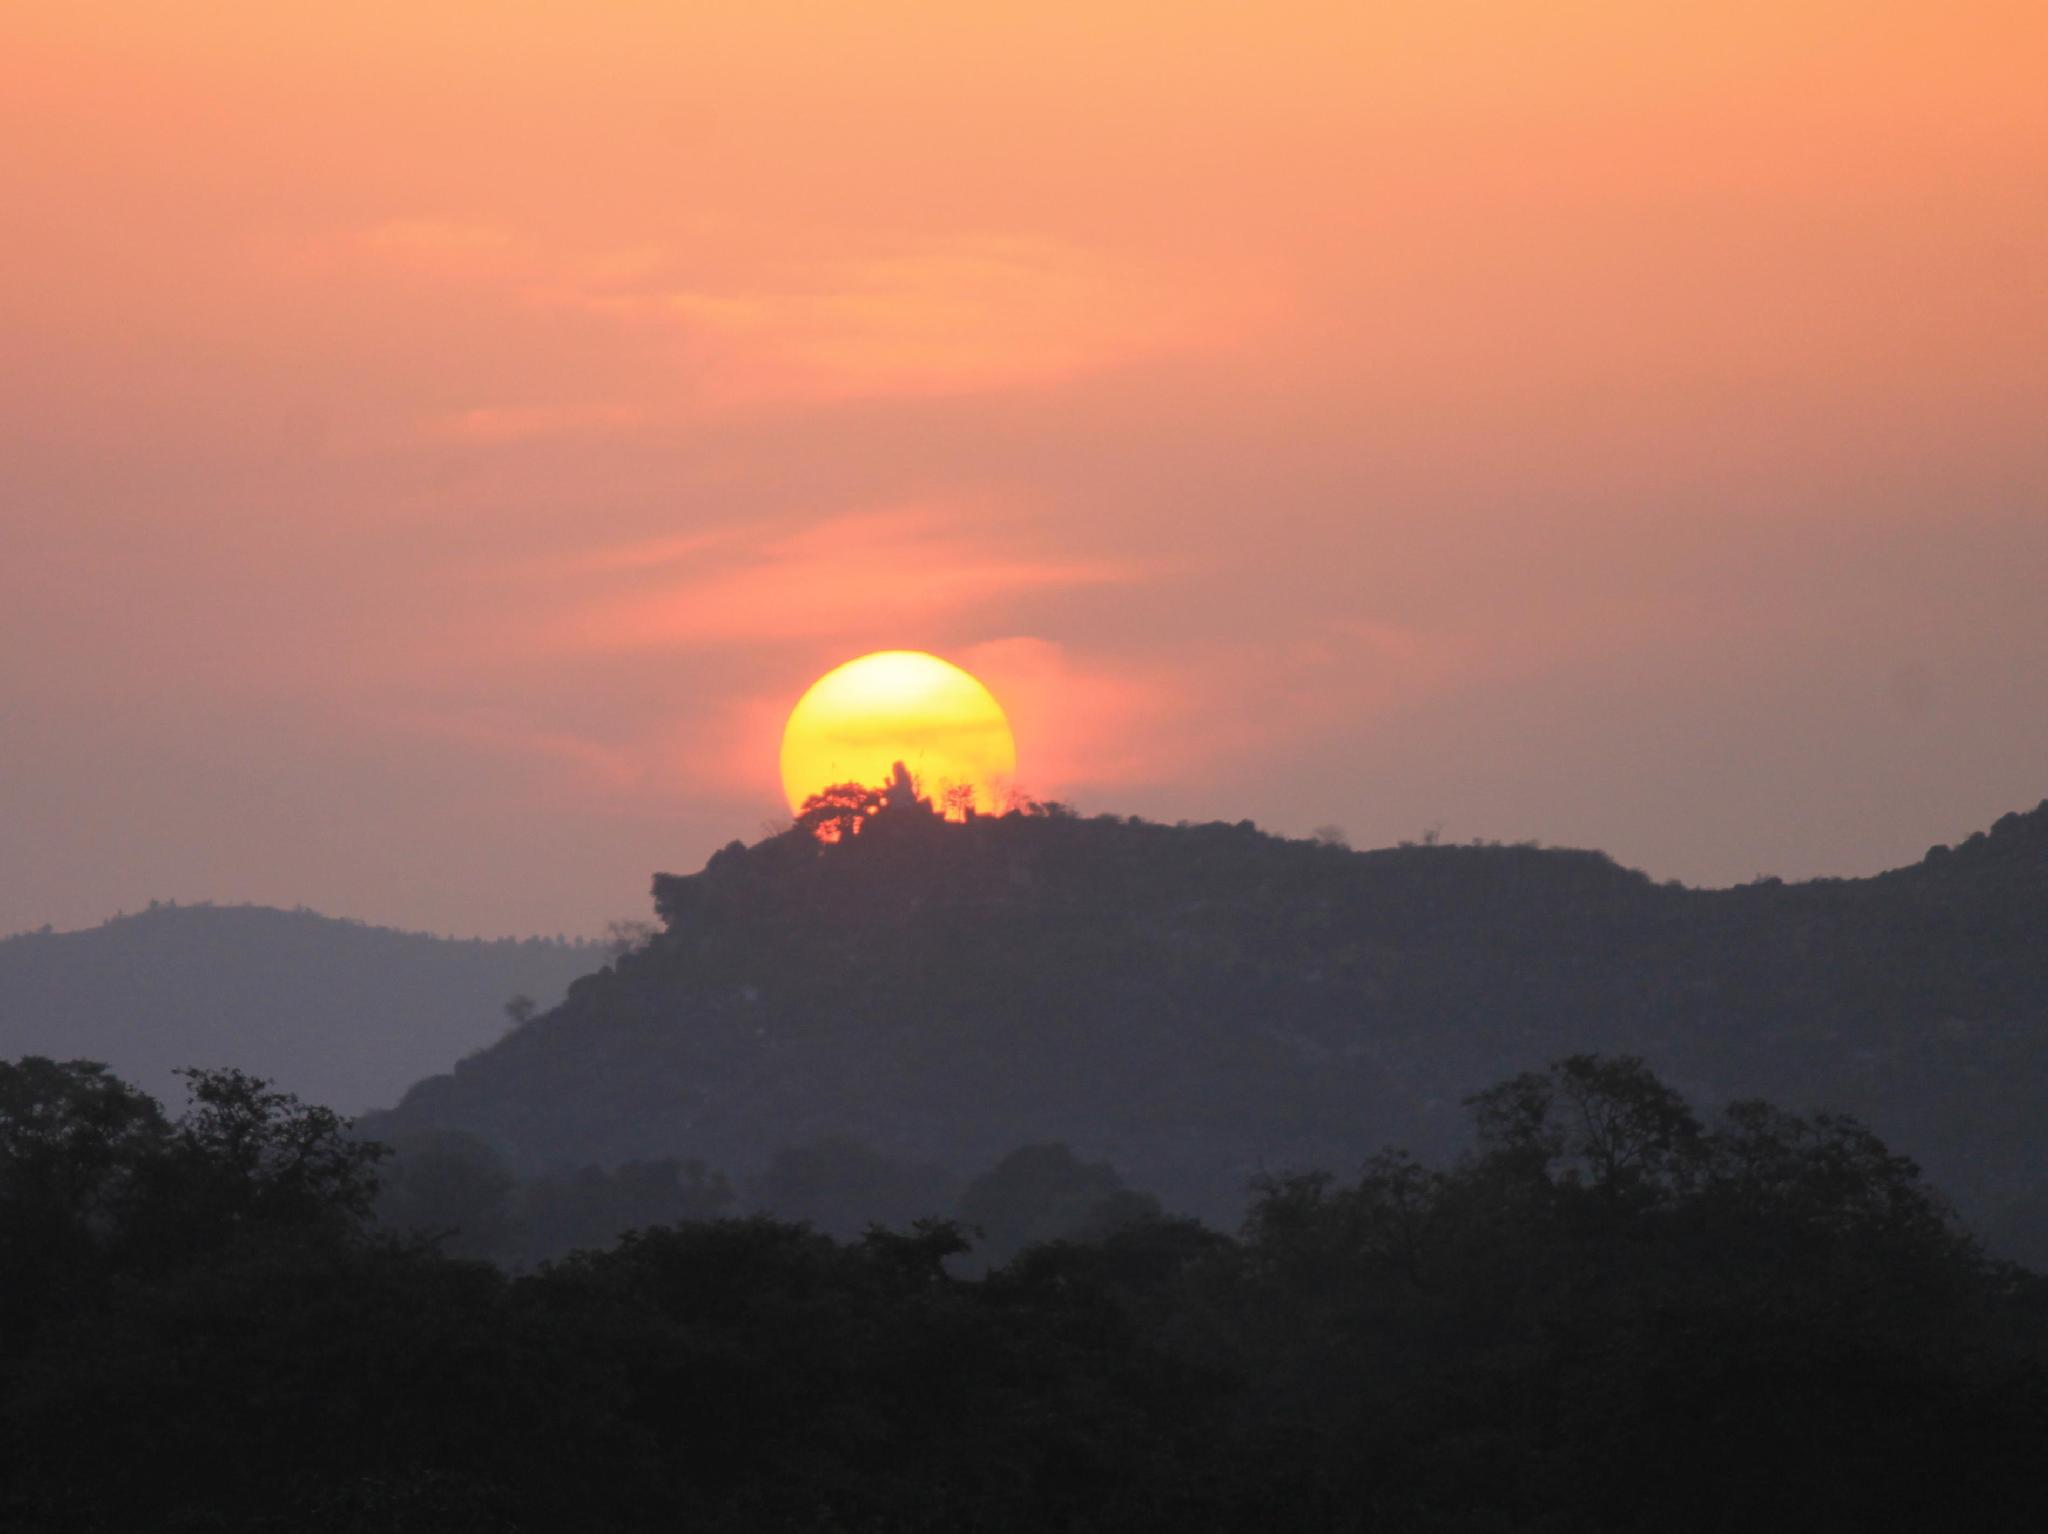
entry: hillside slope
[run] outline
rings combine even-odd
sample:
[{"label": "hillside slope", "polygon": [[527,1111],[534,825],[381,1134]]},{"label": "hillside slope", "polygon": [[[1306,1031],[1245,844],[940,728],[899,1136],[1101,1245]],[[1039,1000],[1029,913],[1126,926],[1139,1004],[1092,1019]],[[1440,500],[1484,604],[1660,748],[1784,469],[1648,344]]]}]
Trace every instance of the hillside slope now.
[{"label": "hillside slope", "polygon": [[456,1069],[415,1087],[375,1133],[458,1127],[483,1136],[525,1168],[687,1154],[744,1176],[779,1147],[849,1133],[896,1157],[971,1169],[1026,1141],[1064,1139],[1187,1209],[1227,1217],[1258,1170],[1351,1164],[1388,1142],[1436,1155],[1458,1146],[1462,1094],[1570,1051],[1634,1051],[1700,1101],[1748,1095],[1862,1114],[1980,1218],[2038,1231],[2048,1220],[2035,1189],[2048,1171],[2048,940],[2048,804],[1915,866],[1875,878],[1702,891],[1657,884],[1594,853],[1493,846],[1420,846],[1361,853],[1267,836],[1250,827],[1009,816],[955,827],[907,811],[827,848],[795,833],[716,855],[698,875],[655,879],[664,935],[572,989],[564,1004]]},{"label": "hillside slope", "polygon": [[266,1077],[310,1100],[350,1112],[393,1102],[409,1083],[500,1037],[506,1026],[503,1004],[517,993],[549,1006],[605,956],[597,947],[538,940],[484,942],[449,940],[272,908],[162,905],[79,932],[26,934],[0,941],[0,1058],[37,1054],[105,1061],[128,1080],[174,1105],[185,1097],[172,1071],[185,1066],[235,1066]]}]

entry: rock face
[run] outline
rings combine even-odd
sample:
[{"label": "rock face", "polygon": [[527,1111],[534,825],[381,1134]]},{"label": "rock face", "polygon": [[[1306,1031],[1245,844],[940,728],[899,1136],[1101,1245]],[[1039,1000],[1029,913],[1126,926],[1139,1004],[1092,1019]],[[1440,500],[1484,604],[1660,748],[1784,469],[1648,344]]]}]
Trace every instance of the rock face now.
[{"label": "rock face", "polygon": [[644,949],[573,985],[565,1002],[447,1075],[420,1082],[372,1133],[455,1127],[482,1135],[525,1168],[684,1154],[747,1176],[781,1147],[849,1134],[898,1159],[973,1171],[1026,1142],[1065,1141],[1183,1209],[1229,1219],[1258,1172],[1314,1165],[1345,1169],[1389,1142],[1434,1155],[1458,1148],[1461,1095],[1568,1052],[1632,1051],[1704,1104],[1749,1095],[1861,1115],[2010,1242],[2039,1242],[2048,1209],[2027,1203],[2048,1168],[2048,939],[2048,804],[1917,865],[1871,879],[1705,891],[1656,884],[1596,853],[1501,846],[1420,846],[1364,852],[1264,836],[1249,824],[1188,826],[1014,815],[947,825],[926,814],[883,815],[837,846],[794,834],[718,852],[696,876],[657,876],[654,897],[666,929]]}]

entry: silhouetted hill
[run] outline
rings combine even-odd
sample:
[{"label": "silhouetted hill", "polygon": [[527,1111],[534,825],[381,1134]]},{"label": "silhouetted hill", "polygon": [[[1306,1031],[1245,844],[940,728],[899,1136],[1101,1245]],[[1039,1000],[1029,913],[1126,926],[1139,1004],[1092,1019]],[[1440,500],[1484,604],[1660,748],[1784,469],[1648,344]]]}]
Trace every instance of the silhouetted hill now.
[{"label": "silhouetted hill", "polygon": [[1388,1142],[1437,1155],[1462,1143],[1462,1095],[1568,1051],[1634,1052],[1699,1100],[1751,1096],[1860,1114],[2008,1244],[2048,1250],[2048,1210],[2037,1191],[2048,1171],[2048,804],[1914,866],[1874,878],[1703,890],[1658,884],[1595,853],[1516,846],[1410,846],[1364,853],[1263,835],[1248,823],[1170,827],[1133,821],[1012,816],[957,826],[892,814],[835,847],[793,834],[717,853],[700,874],[654,880],[665,934],[575,986],[562,1006],[411,1093],[370,1129],[387,1136],[440,1127],[473,1131],[525,1169],[683,1154],[748,1177],[780,1147],[850,1135],[901,1161],[975,1169],[1022,1143],[1063,1140],[1183,1209],[1234,1218],[1246,1179],[1262,1169],[1351,1165]]},{"label": "silhouetted hill", "polygon": [[389,1103],[412,1081],[499,1037],[506,1030],[505,1002],[520,993],[548,1006],[605,956],[601,947],[544,940],[462,941],[383,929],[304,912],[252,907],[158,905],[83,932],[31,933],[0,941],[0,1058],[34,1054],[105,1061],[129,1081],[175,1105],[185,1094],[171,1073],[180,1067],[232,1065],[275,1080],[282,1088],[347,1111]]}]

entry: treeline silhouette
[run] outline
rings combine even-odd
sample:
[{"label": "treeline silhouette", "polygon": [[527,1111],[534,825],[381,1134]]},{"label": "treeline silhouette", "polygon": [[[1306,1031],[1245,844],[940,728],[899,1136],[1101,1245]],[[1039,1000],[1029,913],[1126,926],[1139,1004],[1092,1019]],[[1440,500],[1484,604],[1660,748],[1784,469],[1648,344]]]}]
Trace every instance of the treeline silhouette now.
[{"label": "treeline silhouette", "polygon": [[703,1163],[669,1158],[520,1176],[484,1142],[460,1131],[429,1131],[392,1146],[380,1169],[375,1216],[388,1231],[434,1242],[445,1252],[523,1270],[581,1248],[606,1246],[634,1227],[754,1214],[801,1222],[836,1238],[856,1237],[871,1225],[904,1226],[923,1218],[951,1217],[979,1231],[972,1267],[1003,1261],[1027,1245],[1058,1239],[1083,1239],[1162,1212],[1158,1198],[1128,1187],[1112,1164],[1082,1160],[1064,1143],[1024,1145],[969,1179],[936,1165],[900,1163],[849,1137],[831,1137],[778,1151],[763,1171],[738,1183]]},{"label": "treeline silhouette", "polygon": [[[193,1074],[191,1106],[178,1119],[98,1065],[33,1058],[0,1067],[0,1525],[12,1530],[739,1531],[1439,1531],[2017,1529],[2038,1520],[2048,1419],[2048,1284],[1983,1254],[1910,1164],[1855,1121],[1740,1103],[1707,1120],[1635,1058],[1579,1055],[1469,1097],[1473,1150],[1442,1168],[1386,1152],[1353,1173],[1267,1177],[1235,1236],[1130,1201],[1082,1239],[1033,1241],[971,1278],[972,1232],[950,1221],[871,1229],[851,1240],[764,1217],[665,1223],[519,1276],[394,1232],[375,1218],[382,1151],[336,1118],[234,1071]],[[983,1188],[989,1209],[1042,1205],[1084,1165],[1046,1149],[1003,1161],[1008,1187]]]},{"label": "treeline silhouette", "polygon": [[[1442,1160],[1468,1143],[1457,1100],[1471,1086],[1580,1051],[1637,1054],[1703,1104],[1763,1095],[1802,1110],[1828,1105],[1852,1112],[1925,1165],[1997,1251],[2048,1264],[2048,1029],[2048,805],[1876,878],[1699,890],[1657,883],[1597,853],[1516,846],[1415,845],[1368,852],[1265,835],[1248,822],[1174,827],[1108,817],[1014,814],[952,824],[863,795],[825,803],[788,833],[717,852],[699,874],[654,879],[662,930],[476,1057],[418,1084],[368,1131],[393,1142],[458,1130],[485,1142],[517,1176],[698,1158],[747,1187],[787,1148],[852,1138],[899,1167],[985,1168],[1022,1144],[1066,1143],[1180,1209],[1234,1224],[1247,1180],[1263,1168],[1352,1165],[1390,1141]],[[865,1212],[893,1218],[893,1193]],[[854,833],[820,844],[828,821]]]}]

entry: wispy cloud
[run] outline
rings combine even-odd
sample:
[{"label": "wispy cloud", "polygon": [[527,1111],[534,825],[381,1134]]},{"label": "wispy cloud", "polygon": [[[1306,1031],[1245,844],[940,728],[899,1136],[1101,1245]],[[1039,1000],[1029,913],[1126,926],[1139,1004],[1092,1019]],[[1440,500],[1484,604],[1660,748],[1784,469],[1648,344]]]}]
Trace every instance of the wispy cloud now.
[{"label": "wispy cloud", "polygon": [[761,259],[758,247],[773,244],[772,231],[708,227],[690,248],[645,243],[616,249],[555,246],[506,226],[407,217],[358,228],[344,240],[345,258],[411,281],[496,293],[506,309],[573,319],[657,359],[657,373],[618,398],[508,401],[484,398],[425,417],[420,428],[428,437],[490,444],[550,436],[593,436],[652,427],[710,409],[877,398],[947,396],[1036,387],[1157,357],[1214,347],[1257,326],[1259,303],[1240,286],[1192,284],[1185,271],[1073,242],[999,234],[918,239],[865,236],[866,253],[818,259]]},{"label": "wispy cloud", "polygon": [[678,567],[702,565],[722,550],[745,549],[751,545],[745,529],[719,528],[602,543],[594,547],[573,545],[472,567],[468,573],[473,583],[550,591],[573,584],[578,595],[602,585],[642,577],[649,579],[671,578]]},{"label": "wispy cloud", "polygon": [[554,636],[564,647],[595,651],[683,649],[733,642],[805,639],[858,634],[883,625],[914,632],[973,607],[1028,593],[1126,582],[1144,573],[1133,563],[1061,556],[990,536],[973,513],[912,509],[835,518],[798,532],[762,540],[730,554],[721,565],[647,595],[644,591],[582,605],[555,626]]},{"label": "wispy cloud", "polygon": [[532,250],[516,231],[506,226],[427,217],[387,219],[353,231],[349,244],[373,261],[427,276],[467,281],[514,276],[531,269]]},{"label": "wispy cloud", "polygon": [[429,417],[423,424],[426,436],[476,444],[495,444],[558,436],[593,436],[632,430],[646,423],[650,415],[645,408],[633,404],[598,402],[527,406],[474,406]]},{"label": "wispy cloud", "polygon": [[593,786],[610,794],[626,793],[642,788],[647,776],[646,753],[632,745],[596,740],[567,729],[547,726],[505,709],[404,710],[392,718],[391,724],[410,733],[477,749],[492,755],[529,761],[566,775],[579,787]]},{"label": "wispy cloud", "polygon": [[1154,661],[1080,654],[1060,643],[1036,636],[1011,636],[970,646],[954,659],[987,683],[1009,716],[1019,745],[1018,786],[1039,797],[1062,797],[1080,788],[1170,780],[1188,766],[1179,725],[1198,701],[1199,683],[1179,667]]},{"label": "wispy cloud", "polygon": [[1169,273],[1145,270],[1080,246],[1012,239],[955,242],[816,267],[774,287],[653,289],[636,294],[585,293],[580,303],[632,323],[672,327],[713,348],[721,374],[715,393],[726,398],[790,395],[809,397],[966,393],[1055,381],[1197,344],[1214,336],[1214,304],[1202,302]]}]

